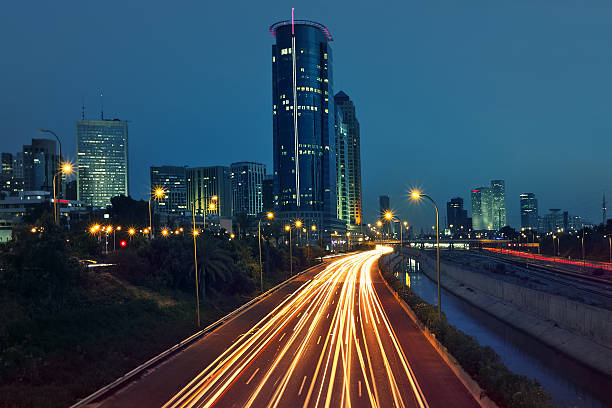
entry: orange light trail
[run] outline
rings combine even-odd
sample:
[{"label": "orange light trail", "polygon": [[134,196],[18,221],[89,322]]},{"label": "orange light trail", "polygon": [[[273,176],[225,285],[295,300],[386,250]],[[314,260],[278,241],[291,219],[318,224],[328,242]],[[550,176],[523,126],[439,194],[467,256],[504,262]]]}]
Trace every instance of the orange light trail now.
[{"label": "orange light trail", "polygon": [[371,276],[373,265],[382,254],[393,251],[387,247],[380,247],[375,250],[345,257],[332,263],[286,298],[273,310],[237,339],[220,355],[188,384],[165,404],[165,408],[211,407],[224,398],[227,391],[236,387],[248,387],[245,399],[238,404],[245,407],[277,407],[298,395],[301,407],[351,407],[356,404],[380,407],[393,405],[397,407],[415,406],[424,408],[428,405],[377,294]]}]

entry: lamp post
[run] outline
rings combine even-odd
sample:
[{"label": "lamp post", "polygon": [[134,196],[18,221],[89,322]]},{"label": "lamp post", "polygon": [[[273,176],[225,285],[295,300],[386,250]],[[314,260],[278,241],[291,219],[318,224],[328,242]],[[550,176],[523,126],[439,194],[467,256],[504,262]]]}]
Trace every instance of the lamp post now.
[{"label": "lamp post", "polygon": [[192,213],[193,229],[192,233],[193,237],[194,253],[194,259],[195,281],[196,303],[197,325],[198,329],[200,326],[200,321],[199,298],[199,285],[198,280],[197,257],[197,246],[196,239],[199,233],[200,232],[196,229],[195,218],[195,201],[194,204]]},{"label": "lamp post", "polygon": [[149,234],[150,238],[154,237],[152,222],[151,207],[151,200],[152,198],[156,200],[165,198],[166,192],[162,187],[155,187],[151,193],[149,197],[148,205],[149,213]]},{"label": "lamp post", "polygon": [[[44,129],[39,129],[39,131],[43,133],[47,133],[53,135],[56,139],[58,143],[59,151],[58,164],[58,168],[61,168],[62,152],[61,142],[59,138],[56,134],[56,133],[50,130]],[[55,222],[58,226],[59,224],[59,220],[57,216],[56,193],[55,179],[55,175],[54,174],[53,181],[53,186],[54,208],[54,216]]]},{"label": "lamp post", "polygon": [[290,259],[290,276],[292,276],[293,275],[292,270],[293,272],[292,261],[292,253],[291,234],[291,225],[289,224],[287,225],[285,225],[285,230],[288,231],[289,237],[289,241]]},{"label": "lamp post", "polygon": [[436,215],[436,245],[437,267],[437,285],[438,307],[438,311],[439,319],[441,316],[441,303],[440,280],[440,265],[439,242],[439,213],[437,205],[431,197],[416,190],[412,190],[411,195],[412,200],[418,200],[423,197],[428,199],[433,205],[435,209]]},{"label": "lamp post", "polygon": [[612,235],[608,235],[609,243],[609,262],[612,263]]},{"label": "lamp post", "polygon": [[[260,277],[260,285],[261,291],[263,294],[263,276],[262,259],[261,238],[261,223],[262,217],[260,217],[258,221],[258,237],[259,255]],[[272,212],[268,212],[267,214],[266,212],[266,217],[269,221],[270,220],[274,218],[274,214]]]},{"label": "lamp post", "polygon": [[63,162],[57,171],[54,171],[53,179],[52,181],[53,187],[54,215],[54,220],[57,226],[59,223],[59,213],[57,204],[56,191],[56,177],[61,174],[64,175],[68,175],[72,173],[73,169],[71,164],[67,162]]},{"label": "lamp post", "polygon": [[377,222],[376,224],[379,229],[379,234],[377,234],[381,237],[379,239],[381,247],[382,245],[382,239],[383,241],[382,232],[382,228],[383,224],[381,220],[377,220]]}]

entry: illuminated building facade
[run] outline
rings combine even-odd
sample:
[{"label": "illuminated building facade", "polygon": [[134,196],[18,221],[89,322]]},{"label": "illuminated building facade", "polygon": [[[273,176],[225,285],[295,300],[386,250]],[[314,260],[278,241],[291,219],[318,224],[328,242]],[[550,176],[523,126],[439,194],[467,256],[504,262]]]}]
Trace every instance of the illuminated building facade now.
[{"label": "illuminated building facade", "polygon": [[277,217],[284,222],[292,222],[299,219],[306,225],[317,225],[317,234],[322,231],[324,241],[329,242],[332,234],[341,234],[347,225],[337,218],[337,186],[333,95],[332,50],[329,44],[332,38],[327,29],[319,23],[303,20],[277,22],[269,28],[277,41],[272,47],[273,145],[273,173],[275,180],[274,192]]},{"label": "illuminated building facade", "polygon": [[120,195],[129,196],[128,167],[128,129],[127,122],[116,119],[112,120],[76,120],[77,149],[77,192],[78,200],[97,207],[105,207],[111,204],[110,198]]},{"label": "illuminated building facade", "polygon": [[252,216],[255,216],[261,213],[263,209],[263,184],[266,172],[265,164],[250,162],[237,162],[230,165],[230,174],[232,198],[232,209],[234,215],[242,213]]},{"label": "illuminated building facade", "polygon": [[[213,214],[222,217],[232,217],[232,203],[231,190],[230,171],[229,167],[223,166],[210,166],[206,167],[186,168],[187,188],[187,206],[192,212],[195,204],[195,214],[201,216],[205,214]],[[210,204],[215,204],[212,208]]]},{"label": "illuminated building facade", "polygon": [[349,202],[348,195],[348,171],[347,167],[348,153],[348,148],[347,127],[343,120],[342,114],[336,106],[335,124],[336,154],[336,172],[337,180],[336,184],[337,194],[337,218],[344,221],[348,224],[350,221]]},{"label": "illuminated building facade", "polygon": [[467,210],[464,209],[463,204],[463,198],[457,197],[451,199],[447,204],[447,226],[452,233],[461,232],[468,232],[471,228],[471,224],[467,215]]},{"label": "illuminated building facade", "polygon": [[491,216],[492,212],[492,192],[490,187],[479,187],[471,191],[472,209],[472,227],[474,231],[493,230],[493,221]]},{"label": "illuminated building facade", "polygon": [[161,187],[165,192],[165,197],[159,200],[155,200],[155,208],[157,213],[169,216],[184,216],[187,209],[186,186],[186,168],[179,166],[152,166],[150,169],[150,174],[151,192],[156,188]]},{"label": "illuminated building facade", "polygon": [[538,219],[539,215],[538,208],[538,202],[536,197],[534,193],[521,193],[520,196],[520,204],[521,226],[522,228],[529,229],[538,230]]},{"label": "illuminated building facade", "polygon": [[346,162],[347,194],[349,218],[348,221],[349,229],[354,230],[358,229],[362,222],[362,197],[361,174],[360,145],[360,127],[359,122],[356,116],[355,106],[346,93],[340,91],[334,97],[334,102],[336,106],[340,111],[347,129],[347,155]]},{"label": "illuminated building facade", "polygon": [[491,207],[491,220],[493,225],[493,229],[498,231],[507,225],[506,211],[505,196],[505,180],[491,180],[491,200],[492,198]]}]

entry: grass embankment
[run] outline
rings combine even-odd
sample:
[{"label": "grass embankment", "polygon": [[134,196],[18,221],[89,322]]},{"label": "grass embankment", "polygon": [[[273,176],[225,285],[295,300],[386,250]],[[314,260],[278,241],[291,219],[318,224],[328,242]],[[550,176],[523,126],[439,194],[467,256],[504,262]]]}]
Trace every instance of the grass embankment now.
[{"label": "grass embankment", "polygon": [[437,307],[425,302],[392,274],[388,270],[382,261],[380,265],[384,277],[390,285],[414,312],[420,321],[424,325],[434,334],[436,338],[455,358],[461,366],[479,385],[493,401],[501,407],[514,408],[532,408],[551,407],[551,396],[543,390],[539,383],[525,376],[516,374],[509,370],[495,351],[490,347],[480,345],[476,339],[449,324],[444,313],[440,320],[438,316]]},{"label": "grass embankment", "polygon": [[[60,309],[54,312],[35,306],[25,307],[22,302],[5,297],[0,300],[0,346],[3,351],[0,357],[0,407],[65,407],[114,380],[140,364],[195,332],[195,311],[193,297],[179,291],[163,293],[147,288],[134,286],[106,273],[86,273],[80,281],[73,297]],[[202,303],[202,327],[215,320],[249,299],[234,296],[223,300],[215,299],[215,305]]]}]

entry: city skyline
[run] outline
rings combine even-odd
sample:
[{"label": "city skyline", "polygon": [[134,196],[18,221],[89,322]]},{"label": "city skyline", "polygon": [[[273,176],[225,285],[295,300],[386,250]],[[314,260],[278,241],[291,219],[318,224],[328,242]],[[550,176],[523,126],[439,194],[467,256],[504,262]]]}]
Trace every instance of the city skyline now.
[{"label": "city skyline", "polygon": [[[601,216],[601,193],[611,196],[609,169],[603,152],[610,150],[609,123],[600,113],[610,109],[603,95],[610,93],[605,74],[610,68],[611,53],[600,47],[605,17],[612,14],[609,5],[598,14],[564,5],[556,8],[560,21],[589,21],[589,30],[577,32],[547,17],[547,8],[535,6],[529,19],[510,6],[484,11],[467,8],[452,22],[451,13],[421,5],[411,10],[410,21],[415,24],[397,37],[390,11],[374,10],[368,17],[383,24],[385,42],[380,44],[382,55],[389,55],[416,30],[432,33],[419,18],[426,22],[442,12],[435,29],[442,31],[419,46],[411,40],[408,45],[414,47],[409,68],[414,81],[377,88],[361,79],[373,71],[373,62],[362,62],[357,48],[373,42],[349,23],[362,11],[332,5],[321,12],[313,5],[297,8],[296,16],[318,21],[329,27],[342,45],[335,50],[335,89],[348,91],[356,104],[364,134],[362,139],[363,183],[365,219],[369,223],[376,215],[378,195],[390,194],[396,211],[411,222],[432,225],[430,212],[408,202],[408,190],[416,184],[441,202],[457,196],[467,199],[471,187],[479,182],[473,175],[476,170],[486,179],[498,178],[506,180],[506,196],[509,225],[520,227],[519,194],[527,190],[536,193],[541,208],[564,208],[597,224]],[[38,127],[53,128],[62,139],[66,158],[76,159],[73,122],[79,117],[84,95],[87,118],[96,118],[100,110],[99,88],[104,92],[106,116],[130,119],[131,192],[135,198],[147,198],[149,167],[156,163],[203,166],[247,160],[261,162],[271,169],[270,138],[272,127],[270,117],[269,22],[288,18],[286,7],[264,6],[251,16],[232,15],[229,9],[219,5],[219,14],[238,18],[245,35],[229,35],[227,49],[215,51],[220,59],[233,54],[232,44],[247,41],[245,56],[257,62],[251,68],[235,67],[225,74],[206,57],[189,63],[180,45],[178,58],[172,61],[172,68],[189,80],[192,70],[217,79],[227,92],[219,93],[220,106],[229,106],[225,101],[234,101],[249,125],[235,124],[230,135],[254,135],[240,138],[241,146],[234,146],[224,134],[228,117],[204,98],[202,108],[194,109],[194,99],[213,83],[206,79],[191,93],[180,79],[151,88],[150,81],[135,80],[132,72],[140,67],[145,80],[158,71],[142,67],[135,56],[123,59],[128,66],[106,73],[107,62],[96,68],[61,53],[62,58],[29,63],[41,46],[29,37],[39,29],[25,23],[27,14],[22,5],[11,5],[14,19],[3,29],[21,33],[19,26],[28,27],[28,51],[9,46],[25,65],[49,67],[45,71],[58,73],[53,79],[6,64],[0,69],[6,77],[16,78],[3,99],[2,121],[6,138],[2,151],[16,152],[33,138],[41,137]],[[485,63],[490,80],[477,82],[476,74],[482,74],[479,56],[491,41],[458,34],[465,63],[443,69],[437,64],[454,55],[451,49],[443,48],[446,55],[431,51],[459,24],[484,21],[486,17],[501,23],[499,27],[481,26],[490,31],[502,51],[494,53]],[[64,17],[73,20],[75,13],[105,15],[103,8],[80,5],[52,20],[50,39],[65,35],[57,27],[65,27],[66,33],[78,32],[83,38],[64,39],[77,48],[88,42],[103,45],[103,39],[118,42],[141,25],[133,23],[129,9],[113,31],[85,32],[73,24],[65,24]],[[400,130],[386,113],[374,107],[383,96],[390,107],[407,104],[410,115]],[[524,63],[539,52],[537,72],[555,73],[545,81],[520,71]],[[441,152],[439,170],[426,169],[426,158],[439,153],[432,139],[439,136],[448,148]],[[249,107],[228,84],[237,82],[242,92],[260,94],[254,100],[259,107]],[[526,100],[513,87],[535,87],[536,100]],[[562,157],[576,166],[550,166],[546,157]],[[577,154],[570,147],[575,136],[588,141]],[[154,21],[161,18],[162,9],[154,5],[146,12]],[[145,58],[153,58],[146,38],[139,36]],[[427,120],[442,112],[448,125],[442,126]],[[534,16],[547,20],[548,34],[542,34]],[[399,70],[393,65],[386,65],[388,78],[395,78]],[[467,100],[456,95],[467,95],[461,81],[474,88]],[[163,40],[158,51],[163,55],[173,52]],[[222,23],[210,20],[205,30],[217,30]],[[409,160],[388,159],[404,150]],[[189,18],[185,12],[174,11],[174,18]],[[32,82],[18,93],[12,86]],[[178,143],[164,146],[170,133]],[[391,135],[388,143],[381,143],[380,135]],[[598,55],[598,61],[591,62],[583,56]],[[125,58],[122,47],[111,52]],[[484,156],[485,150],[507,154]],[[472,151],[480,157],[477,161],[469,159]],[[206,155],[212,142],[215,154]],[[540,150],[546,155],[523,154]],[[151,114],[165,119],[149,121]],[[562,34],[558,40],[551,39],[555,32]],[[52,102],[56,95],[62,95],[59,103]],[[504,66],[514,67],[510,76]],[[587,105],[579,101],[590,95]],[[526,150],[513,147],[522,145],[530,147]],[[584,85],[584,73],[591,77]],[[563,89],[563,98],[554,97]],[[127,88],[124,81],[135,81]],[[69,62],[71,69],[61,69]],[[49,31],[43,23],[40,30]]]}]

